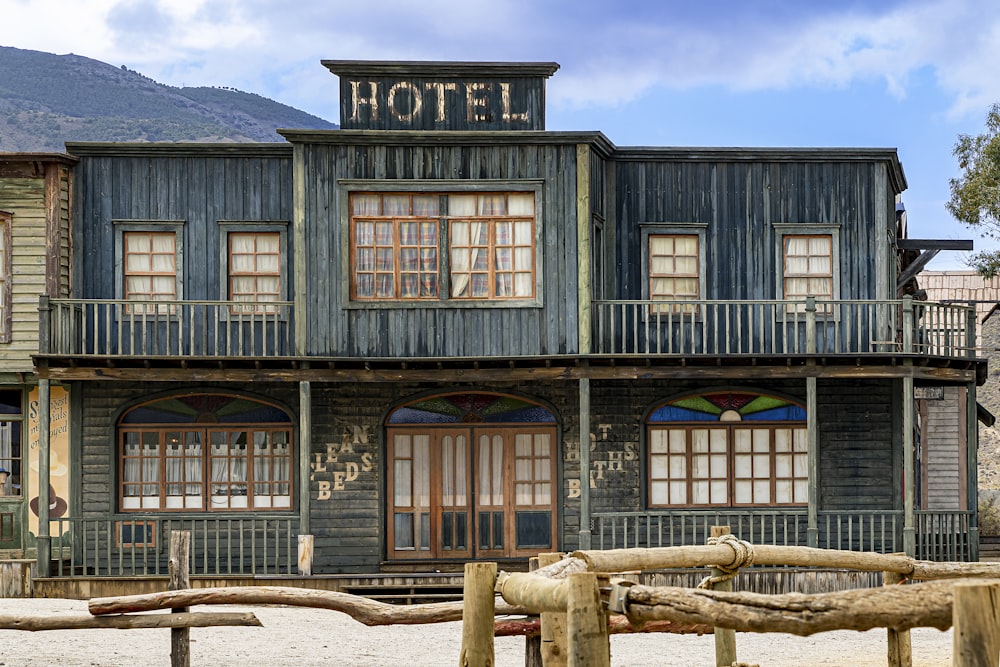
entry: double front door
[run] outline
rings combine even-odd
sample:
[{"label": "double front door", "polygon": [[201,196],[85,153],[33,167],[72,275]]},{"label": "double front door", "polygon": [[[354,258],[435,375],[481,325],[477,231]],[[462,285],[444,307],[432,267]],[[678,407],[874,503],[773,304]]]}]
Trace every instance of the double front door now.
[{"label": "double front door", "polygon": [[555,493],[555,464],[556,432],[554,427],[532,427],[458,426],[433,428],[403,427],[388,429],[388,555],[390,559],[458,559],[524,557],[554,550],[556,530]]}]

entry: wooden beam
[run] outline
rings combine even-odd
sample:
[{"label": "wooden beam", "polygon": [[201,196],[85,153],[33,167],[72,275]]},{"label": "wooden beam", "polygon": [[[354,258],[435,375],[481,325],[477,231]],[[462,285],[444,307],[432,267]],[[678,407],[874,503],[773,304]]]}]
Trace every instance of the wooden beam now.
[{"label": "wooden beam", "polygon": [[897,248],[904,250],[940,250],[971,251],[975,248],[973,240],[939,239],[907,239],[897,239]]},{"label": "wooden beam", "polygon": [[55,381],[96,380],[122,380],[164,382],[304,382],[355,383],[411,381],[415,382],[570,381],[588,377],[594,380],[716,379],[739,380],[758,380],[768,378],[804,378],[814,375],[819,378],[842,379],[876,378],[880,379],[910,377],[920,380],[948,383],[976,383],[976,367],[963,369],[941,367],[892,365],[883,359],[876,365],[819,366],[810,368],[803,365],[711,366],[611,366],[525,368],[437,369],[415,368],[403,369],[342,369],[314,368],[298,370],[195,369],[49,367],[38,377]]}]

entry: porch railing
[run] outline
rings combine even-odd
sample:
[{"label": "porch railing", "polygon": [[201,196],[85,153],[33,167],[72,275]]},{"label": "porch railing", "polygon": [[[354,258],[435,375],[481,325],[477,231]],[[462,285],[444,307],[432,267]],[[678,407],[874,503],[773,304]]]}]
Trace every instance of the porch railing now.
[{"label": "porch railing", "polygon": [[965,305],[918,302],[909,298],[887,301],[836,300],[825,301],[810,299],[795,301],[693,301],[689,300],[661,301],[593,301],[594,352],[600,354],[626,354],[698,356],[817,354],[864,354],[915,353],[924,355],[954,357],[974,356],[975,313]]},{"label": "porch railing", "polygon": [[39,344],[42,354],[88,355],[240,357],[263,356],[294,356],[292,303],[283,301],[250,302],[246,301],[163,301],[52,299],[41,297]]},{"label": "porch railing", "polygon": [[62,577],[168,576],[169,535],[172,530],[188,530],[191,535],[191,573],[198,575],[288,575],[297,572],[297,547],[298,519],[286,516],[258,515],[251,517],[225,517],[177,518],[160,515],[131,515],[127,517],[61,518],[52,520],[52,552],[55,562],[52,575]]},{"label": "porch railing", "polygon": [[[710,534],[710,526],[728,525],[736,536],[752,543],[782,546],[807,546],[808,510],[803,509],[691,510],[668,512],[605,512],[592,514],[592,534],[596,549],[704,545]],[[823,548],[890,553],[903,551],[902,533],[904,518],[902,511],[820,511],[818,515],[818,547]],[[919,511],[915,513],[916,558],[939,561],[966,561],[972,558],[972,546],[969,539],[970,511]]]}]

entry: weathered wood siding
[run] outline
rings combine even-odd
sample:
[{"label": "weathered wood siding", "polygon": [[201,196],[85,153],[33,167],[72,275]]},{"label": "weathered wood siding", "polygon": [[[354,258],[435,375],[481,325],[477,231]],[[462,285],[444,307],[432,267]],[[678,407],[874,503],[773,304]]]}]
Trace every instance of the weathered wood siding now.
[{"label": "weathered wood siding", "polygon": [[[484,138],[482,145],[448,145],[445,138],[431,145],[411,141],[403,145],[381,143],[372,145],[314,144],[296,145],[303,173],[308,175],[302,221],[307,241],[297,270],[308,277],[308,292],[296,307],[308,316],[304,353],[312,355],[431,357],[566,354],[577,350],[576,150],[573,144],[503,145]],[[400,179],[400,190],[407,190],[405,181],[415,179],[439,180],[445,192],[449,181],[542,179],[543,183],[537,223],[542,231],[538,252],[542,253],[541,307],[507,307],[495,302],[476,307],[464,302],[457,307],[446,302],[434,307],[416,304],[394,307],[366,302],[362,307],[344,308],[342,287],[346,274],[341,234],[347,234],[346,221],[340,220],[342,209],[340,179],[380,180]]]},{"label": "weathered wood siding", "polygon": [[967,504],[966,496],[964,443],[966,438],[965,427],[965,388],[945,386],[942,390],[943,397],[939,400],[921,400],[921,418],[926,421],[921,426],[922,435],[920,464],[922,468],[920,474],[923,489],[920,500],[920,509],[935,510],[963,510]]},{"label": "weathered wood siding", "polygon": [[[65,293],[69,283],[65,273],[69,265],[68,235],[53,239],[48,212],[50,203],[58,218],[52,221],[55,230],[68,230],[68,202],[69,172],[64,166],[49,164],[45,168],[51,175],[49,185],[42,170],[32,177],[0,177],[0,210],[11,214],[10,256],[11,266],[11,335],[9,344],[0,345],[0,362],[6,372],[30,372],[33,368],[30,355],[38,352],[38,309],[39,297],[53,289],[56,296]],[[53,275],[48,271],[53,257],[58,259]],[[52,188],[53,202],[46,197],[47,188]],[[59,245],[50,247],[50,241]]]},{"label": "weathered wood siding", "polygon": [[[183,292],[179,299],[216,300],[226,293],[226,267],[220,265],[220,250],[225,241],[219,221],[283,221],[290,224],[292,205],[290,145],[229,145],[218,147],[111,145],[68,144],[68,149],[82,157],[76,173],[74,217],[75,298],[121,298],[115,292],[116,268],[122,260],[115,256],[114,221],[154,222],[159,221],[183,221]],[[293,291],[291,270],[283,287],[289,299]],[[292,235],[289,229],[287,254],[289,268],[293,256]]]},{"label": "weathered wood siding", "polygon": [[797,161],[795,157],[728,160],[723,156],[699,159],[694,151],[649,151],[640,156],[625,154],[617,163],[618,265],[622,268],[617,298],[640,299],[646,274],[642,262],[641,223],[707,223],[705,257],[705,293],[707,299],[740,300],[774,299],[783,296],[775,277],[781,261],[774,224],[839,224],[840,299],[875,299],[879,284],[884,292],[891,277],[875,275],[878,236],[887,234],[893,218],[895,186],[886,187],[891,175],[884,161]]}]

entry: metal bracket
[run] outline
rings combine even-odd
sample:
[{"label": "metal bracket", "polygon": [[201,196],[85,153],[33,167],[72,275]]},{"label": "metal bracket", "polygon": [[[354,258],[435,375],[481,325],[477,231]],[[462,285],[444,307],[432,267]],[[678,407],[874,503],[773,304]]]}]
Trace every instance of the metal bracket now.
[{"label": "metal bracket", "polygon": [[626,613],[628,589],[633,586],[635,582],[624,580],[618,580],[611,583],[609,590],[607,606],[609,611],[622,614]]}]

